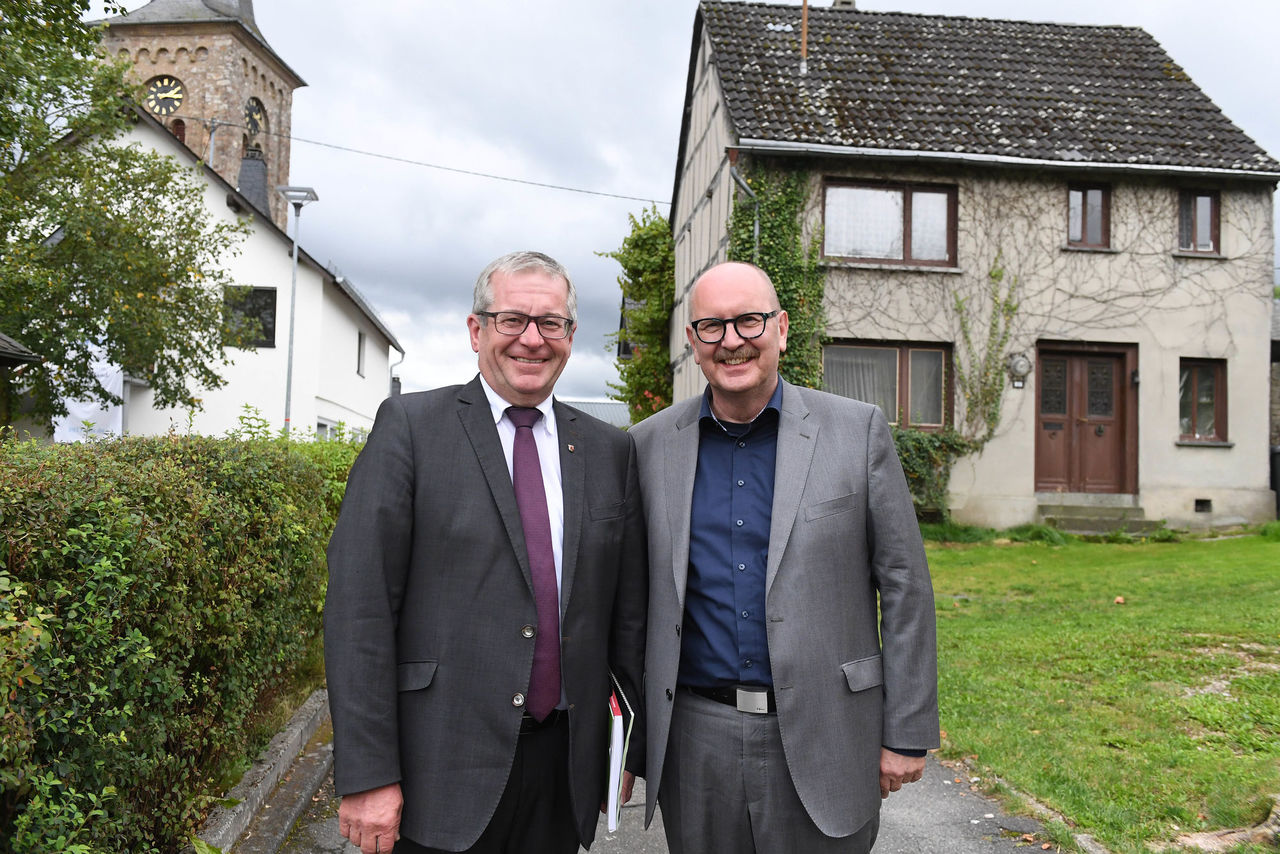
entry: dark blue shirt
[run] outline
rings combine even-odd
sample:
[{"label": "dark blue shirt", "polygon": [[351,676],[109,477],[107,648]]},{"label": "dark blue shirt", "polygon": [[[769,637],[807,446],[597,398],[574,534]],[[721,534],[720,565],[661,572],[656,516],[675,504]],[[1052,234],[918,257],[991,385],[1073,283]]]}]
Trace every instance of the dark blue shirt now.
[{"label": "dark blue shirt", "polygon": [[719,421],[710,410],[710,388],[704,395],[699,427],[700,441],[692,499],[689,560],[678,684],[700,687],[720,687],[738,684],[772,686],[766,631],[765,586],[775,475],[776,447],[782,390],[780,382],[765,409],[748,425]]}]

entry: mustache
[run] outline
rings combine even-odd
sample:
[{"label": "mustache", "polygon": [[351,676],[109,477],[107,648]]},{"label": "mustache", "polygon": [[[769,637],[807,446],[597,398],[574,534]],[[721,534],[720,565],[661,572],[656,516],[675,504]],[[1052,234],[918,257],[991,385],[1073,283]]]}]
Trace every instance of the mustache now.
[{"label": "mustache", "polygon": [[721,348],[716,351],[714,355],[714,361],[721,362],[733,359],[746,358],[750,358],[757,354],[754,347],[744,343],[740,346],[732,350]]}]

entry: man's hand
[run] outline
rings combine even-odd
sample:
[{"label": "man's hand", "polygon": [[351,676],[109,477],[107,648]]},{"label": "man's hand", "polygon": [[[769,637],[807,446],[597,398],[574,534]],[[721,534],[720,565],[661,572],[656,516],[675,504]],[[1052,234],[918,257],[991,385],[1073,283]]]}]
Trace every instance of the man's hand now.
[{"label": "man's hand", "polygon": [[[632,794],[636,776],[631,772],[624,770],[621,783],[619,798],[620,805],[624,805],[630,801]],[[603,814],[607,812],[607,792],[606,794],[606,800],[602,801],[599,811]]]},{"label": "man's hand", "polygon": [[890,793],[899,791],[904,784],[919,781],[922,776],[926,761],[925,757],[909,757],[882,747],[880,766],[880,786],[882,798],[887,798]]},{"label": "man's hand", "polygon": [[382,787],[348,795],[342,797],[339,812],[339,830],[351,843],[360,847],[362,854],[391,854],[398,835],[403,799],[399,783]]}]

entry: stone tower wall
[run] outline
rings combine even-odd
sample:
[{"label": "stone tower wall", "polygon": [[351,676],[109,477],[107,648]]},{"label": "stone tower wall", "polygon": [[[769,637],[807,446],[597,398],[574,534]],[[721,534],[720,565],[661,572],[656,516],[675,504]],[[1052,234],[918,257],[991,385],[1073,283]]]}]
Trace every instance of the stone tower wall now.
[{"label": "stone tower wall", "polygon": [[[214,23],[182,26],[146,25],[110,27],[103,37],[104,52],[111,58],[123,58],[132,64],[134,80],[141,85],[158,75],[171,74],[183,82],[186,92],[182,105],[173,115],[156,117],[172,130],[176,119],[185,123],[185,143],[227,181],[236,187],[245,147],[250,141],[243,110],[250,97],[257,97],[264,106],[267,121],[255,141],[262,148],[270,187],[289,183],[291,116],[293,78],[265,49],[237,25]],[[280,229],[287,229],[287,206],[273,189],[269,194],[272,220]]]}]

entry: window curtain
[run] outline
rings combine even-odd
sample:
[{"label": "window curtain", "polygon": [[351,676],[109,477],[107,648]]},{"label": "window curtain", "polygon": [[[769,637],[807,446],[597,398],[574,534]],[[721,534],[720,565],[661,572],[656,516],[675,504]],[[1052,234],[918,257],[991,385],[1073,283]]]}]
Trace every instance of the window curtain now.
[{"label": "window curtain", "polygon": [[935,350],[911,350],[910,355],[910,397],[909,422],[913,425],[925,425],[934,426],[943,424],[942,409],[943,375],[943,352]]},{"label": "window curtain", "polygon": [[880,406],[889,422],[898,422],[897,399],[898,353],[897,349],[847,346],[828,346],[824,352],[824,388],[830,392]]},{"label": "window curtain", "polygon": [[890,259],[899,260],[903,258],[903,229],[904,199],[900,190],[832,186],[827,188],[825,221],[824,253],[829,256]]}]

